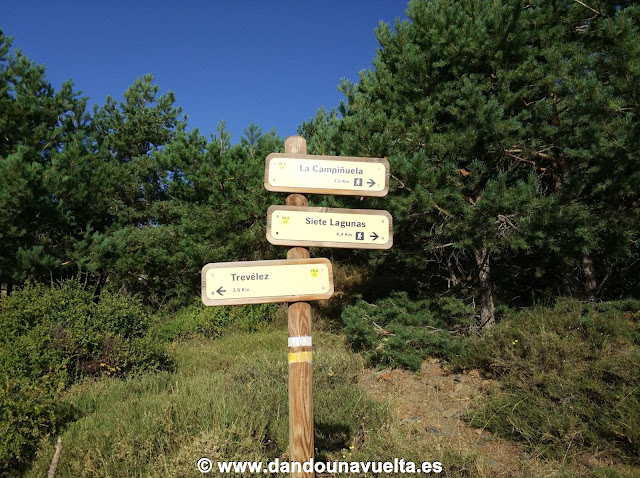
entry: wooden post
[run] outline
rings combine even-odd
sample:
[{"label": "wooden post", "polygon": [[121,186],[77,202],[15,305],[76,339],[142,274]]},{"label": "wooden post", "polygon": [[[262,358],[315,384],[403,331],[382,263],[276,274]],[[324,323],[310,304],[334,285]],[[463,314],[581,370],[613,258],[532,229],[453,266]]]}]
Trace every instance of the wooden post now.
[{"label": "wooden post", "polygon": [[[312,383],[311,310],[310,304],[305,302],[298,302],[289,304],[288,311],[288,336],[289,352],[288,356],[289,370],[288,394],[289,400],[289,448],[290,462],[299,462],[300,466],[314,457],[314,437]],[[290,136],[285,141],[285,153],[306,154],[306,140],[299,136]],[[301,259],[310,257],[309,249],[301,247],[290,248],[287,254],[287,259]],[[287,196],[286,205],[291,206],[308,206],[308,199],[304,196],[297,193]],[[309,472],[294,470],[293,465],[290,477],[314,477],[313,467]]]},{"label": "wooden post", "polygon": [[62,438],[58,436],[57,442],[56,449],[51,463],[48,471],[47,478],[55,478],[55,475],[59,461],[62,449]]}]

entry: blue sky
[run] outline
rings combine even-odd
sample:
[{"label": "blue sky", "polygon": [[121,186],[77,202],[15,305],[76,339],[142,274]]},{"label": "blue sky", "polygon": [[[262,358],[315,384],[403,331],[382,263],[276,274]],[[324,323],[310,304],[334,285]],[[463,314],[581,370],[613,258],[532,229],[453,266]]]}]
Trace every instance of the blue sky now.
[{"label": "blue sky", "polygon": [[47,77],[57,90],[65,79],[73,79],[77,88],[94,103],[103,104],[107,94],[120,99],[125,90],[137,78],[147,73],[153,74],[161,92],[172,90],[188,119],[189,129],[197,127],[208,136],[223,118],[236,143],[250,122],[256,122],[265,132],[274,126],[281,137],[293,135],[301,122],[314,116],[320,106],[330,109],[338,105],[342,95],[336,88],[342,76],[357,82],[359,72],[371,67],[378,45],[374,32],[380,20],[393,24],[397,17],[405,18],[406,0],[305,0],[129,1],[3,1],[0,28],[14,39],[13,48],[19,48],[36,63],[46,65]]}]

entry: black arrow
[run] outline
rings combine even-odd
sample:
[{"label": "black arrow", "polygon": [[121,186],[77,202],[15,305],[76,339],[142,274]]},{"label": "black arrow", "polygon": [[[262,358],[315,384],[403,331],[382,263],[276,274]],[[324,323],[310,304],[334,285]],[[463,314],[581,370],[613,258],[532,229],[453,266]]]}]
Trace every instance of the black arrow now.
[{"label": "black arrow", "polygon": [[370,237],[375,241],[379,236],[374,232],[373,231]]},{"label": "black arrow", "polygon": [[376,184],[374,180],[373,179],[369,179],[368,183],[366,183],[370,185],[368,186],[371,187]]},{"label": "black arrow", "polygon": [[222,296],[224,294],[222,293],[227,291],[222,288],[225,286],[221,286],[220,288],[216,290],[217,293]]}]

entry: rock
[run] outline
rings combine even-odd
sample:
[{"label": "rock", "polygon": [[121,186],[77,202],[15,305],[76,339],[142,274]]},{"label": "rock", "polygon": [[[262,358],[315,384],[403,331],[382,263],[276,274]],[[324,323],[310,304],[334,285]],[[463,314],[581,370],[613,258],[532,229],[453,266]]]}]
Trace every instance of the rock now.
[{"label": "rock", "polygon": [[429,426],[426,429],[426,431],[436,436],[441,436],[442,434],[442,433],[437,427]]},{"label": "rock", "polygon": [[501,465],[492,459],[487,457],[484,458],[485,461],[490,467],[495,468],[499,468],[500,466]]},{"label": "rock", "polygon": [[459,383],[462,382],[462,376],[460,375],[456,375],[454,379],[454,381]]},{"label": "rock", "polygon": [[449,418],[459,416],[460,412],[460,411],[454,408],[449,408],[442,413],[442,417],[445,418]]}]

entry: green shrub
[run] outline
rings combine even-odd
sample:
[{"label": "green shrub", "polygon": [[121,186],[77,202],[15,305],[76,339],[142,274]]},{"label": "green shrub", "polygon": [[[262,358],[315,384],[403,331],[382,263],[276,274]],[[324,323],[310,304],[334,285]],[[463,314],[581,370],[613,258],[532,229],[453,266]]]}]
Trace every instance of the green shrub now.
[{"label": "green shrub", "polygon": [[429,356],[436,356],[449,359],[463,353],[463,338],[454,334],[448,329],[471,323],[473,312],[460,301],[452,298],[443,298],[438,301],[423,300],[411,301],[405,292],[394,294],[373,304],[360,300],[354,305],[346,308],[342,315],[346,335],[355,349],[363,351],[370,363],[383,366],[400,367],[418,370],[423,359]]},{"label": "green shrub", "polygon": [[521,440],[544,456],[564,458],[565,454],[578,454],[585,449],[602,452],[629,462],[640,463],[640,360],[640,301],[627,301],[598,304],[583,304],[574,300],[562,299],[552,308],[537,308],[509,314],[484,336],[470,340],[470,353],[463,359],[467,367],[476,367],[499,378],[503,384],[502,389],[491,396],[486,406],[473,416],[475,426],[485,427],[508,438]]},{"label": "green shrub", "polygon": [[56,400],[55,387],[45,378],[38,382],[25,379],[10,379],[5,376],[0,378],[0,476],[13,476],[24,471],[37,450],[37,444],[42,437],[57,434],[62,426],[73,417],[72,407],[66,403]]},{"label": "green shrub", "polygon": [[[122,374],[134,368],[159,368],[167,365],[167,356],[158,340],[141,340],[150,333],[152,322],[150,314],[137,299],[103,291],[97,298],[92,290],[85,289],[82,284],[74,280],[67,280],[51,287],[40,284],[32,284],[0,301],[0,365],[9,376],[37,379],[45,375],[57,377],[64,386],[69,381],[87,374],[108,373]],[[147,350],[139,350],[142,343],[146,344]]]},{"label": "green shrub", "polygon": [[0,382],[2,389],[0,406],[0,469],[12,473],[19,472],[32,455],[38,440],[59,429],[71,416],[63,406],[56,403],[57,393],[84,376],[101,374],[118,375],[141,370],[153,370],[169,367],[169,360],[161,340],[153,331],[153,319],[136,298],[105,292],[98,295],[75,280],[68,280],[55,285],[31,284],[0,300]]}]

